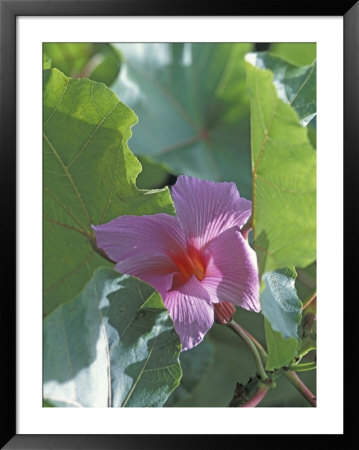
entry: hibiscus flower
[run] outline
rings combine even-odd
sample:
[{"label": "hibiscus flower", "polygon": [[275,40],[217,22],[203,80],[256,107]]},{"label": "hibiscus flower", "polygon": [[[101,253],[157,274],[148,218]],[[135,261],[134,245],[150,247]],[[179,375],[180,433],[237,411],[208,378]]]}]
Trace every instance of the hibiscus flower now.
[{"label": "hibiscus flower", "polygon": [[172,190],[172,194],[177,216],[162,214],[138,216],[127,215],[119,217],[105,224],[94,226],[97,244],[116,263],[115,267],[120,273],[134,276],[151,285],[159,292],[174,323],[174,327],[182,342],[182,350],[187,350],[199,344],[214,322],[214,308],[217,303],[228,302],[256,312],[260,311],[258,272],[256,254],[241,233],[241,229],[251,215],[251,202],[241,197],[234,183],[208,181],[186,176],[179,176]]}]

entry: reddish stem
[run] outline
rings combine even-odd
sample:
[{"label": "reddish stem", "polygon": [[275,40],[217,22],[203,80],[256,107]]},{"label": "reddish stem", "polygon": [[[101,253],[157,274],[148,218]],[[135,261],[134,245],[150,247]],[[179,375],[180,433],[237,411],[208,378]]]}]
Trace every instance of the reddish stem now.
[{"label": "reddish stem", "polygon": [[241,407],[256,407],[263,399],[267,393],[268,392],[268,388],[264,387],[260,387],[262,388],[259,388],[255,395],[248,401],[240,406]]},{"label": "reddish stem", "polygon": [[306,399],[311,405],[311,406],[315,407],[317,406],[315,397],[313,394],[294,371],[289,371],[283,370],[284,375],[287,377],[296,388]]},{"label": "reddish stem", "polygon": [[306,309],[316,298],[316,293],[302,306],[302,310]]}]

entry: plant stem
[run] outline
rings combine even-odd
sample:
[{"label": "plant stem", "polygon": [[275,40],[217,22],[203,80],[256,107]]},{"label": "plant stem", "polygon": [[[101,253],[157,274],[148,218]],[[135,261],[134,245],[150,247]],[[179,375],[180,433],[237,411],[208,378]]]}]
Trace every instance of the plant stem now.
[{"label": "plant stem", "polygon": [[251,340],[257,349],[261,357],[263,364],[267,363],[266,362],[267,356],[268,356],[267,353],[261,344],[246,330],[242,327],[242,329]]},{"label": "plant stem", "polygon": [[314,301],[316,298],[316,291],[311,298],[307,301],[306,302],[302,307],[302,311],[303,310],[309,306],[312,301]]},{"label": "plant stem", "polygon": [[261,387],[251,399],[245,403],[239,406],[242,407],[256,407],[263,399],[267,393],[268,392],[268,388],[266,387]]},{"label": "plant stem", "polygon": [[313,362],[303,363],[294,365],[290,367],[291,370],[297,372],[301,372],[316,369],[316,363],[314,360]]},{"label": "plant stem", "polygon": [[237,335],[239,335],[248,346],[252,352],[256,362],[259,374],[263,381],[264,381],[269,378],[264,368],[261,357],[252,339],[248,334],[239,324],[232,320],[233,321],[229,322],[227,326],[231,328]]},{"label": "plant stem", "polygon": [[[245,341],[250,348],[256,360],[258,369],[260,375],[263,380],[268,379],[268,375],[265,371],[263,364],[265,365],[267,357],[268,356],[266,351],[260,343],[247,331],[237,323],[233,320],[226,326],[228,326]],[[316,398],[293,370],[289,370],[281,369],[280,372],[286,376],[286,377],[306,399],[313,407],[316,407]],[[304,365],[298,365],[299,367]]]},{"label": "plant stem", "polygon": [[282,372],[286,377],[306,399],[313,407],[317,406],[315,397],[312,393],[302,381],[294,371],[289,371],[282,369]]}]

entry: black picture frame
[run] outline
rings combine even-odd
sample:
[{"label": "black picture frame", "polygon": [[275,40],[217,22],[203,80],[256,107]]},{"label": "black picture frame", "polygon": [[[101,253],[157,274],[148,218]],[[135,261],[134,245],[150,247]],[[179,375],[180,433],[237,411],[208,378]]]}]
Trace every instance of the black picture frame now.
[{"label": "black picture frame", "polygon": [[[354,179],[357,175],[359,155],[357,150],[359,139],[359,3],[354,0],[333,3],[303,0],[299,2],[277,1],[253,1],[247,0],[234,3],[229,1],[198,3],[183,1],[149,0],[0,0],[0,158],[2,203],[6,209],[1,222],[2,233],[1,245],[4,262],[2,276],[3,297],[2,306],[2,363],[1,406],[3,411],[1,425],[1,448],[12,449],[69,449],[73,448],[94,449],[150,449],[201,448],[205,446],[221,447],[232,445],[244,445],[249,441],[268,439],[265,435],[76,435],[16,435],[16,250],[16,153],[16,17],[21,16],[298,16],[342,16],[344,20],[344,181],[345,235],[355,236],[356,213],[354,207],[355,197],[353,193]],[[355,276],[354,269],[344,272],[345,293],[349,294],[351,281]],[[343,248],[346,258],[355,247],[352,240],[347,239]],[[349,323],[354,317],[350,305],[346,305],[345,316]],[[306,442],[306,435],[296,435],[296,443]],[[348,420],[345,430],[349,431],[353,418]],[[332,439],[342,436],[331,436]]]}]

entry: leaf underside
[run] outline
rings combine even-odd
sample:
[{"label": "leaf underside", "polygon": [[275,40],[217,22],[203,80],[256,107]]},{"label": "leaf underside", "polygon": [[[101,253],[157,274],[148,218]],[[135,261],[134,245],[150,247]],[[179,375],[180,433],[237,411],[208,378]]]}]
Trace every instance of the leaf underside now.
[{"label": "leaf underside", "polygon": [[124,57],[124,67],[117,82],[112,87],[121,100],[130,106],[140,118],[132,143],[133,150],[136,154],[148,156],[157,161],[165,164],[170,172],[177,174],[181,173],[215,181],[233,181],[237,184],[240,194],[248,199],[251,193],[249,127],[248,104],[245,81],[244,54],[252,49],[252,44],[207,43],[163,44],[131,44],[116,44]]},{"label": "leaf underside", "polygon": [[44,397],[52,406],[105,407],[135,407],[162,406],[174,388],[178,385],[182,374],[179,362],[180,342],[173,328],[173,324],[158,294],[148,285],[132,277],[123,276],[109,268],[99,268],[79,296],[65,304],[61,305],[44,320]]}]

